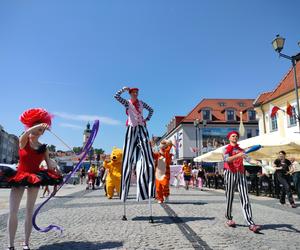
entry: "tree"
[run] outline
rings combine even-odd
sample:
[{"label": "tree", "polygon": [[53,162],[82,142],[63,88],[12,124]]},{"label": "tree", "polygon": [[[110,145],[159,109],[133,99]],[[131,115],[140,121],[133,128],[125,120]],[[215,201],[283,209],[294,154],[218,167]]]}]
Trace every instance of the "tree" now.
[{"label": "tree", "polygon": [[94,152],[95,154],[100,155],[105,153],[105,152],[102,148],[96,149],[95,147]]},{"label": "tree", "polygon": [[51,144],[51,145],[48,146],[49,151],[52,152],[56,152],[56,146],[55,146]]},{"label": "tree", "polygon": [[78,152],[79,154],[82,149],[81,147],[73,147],[73,151],[77,154]]}]

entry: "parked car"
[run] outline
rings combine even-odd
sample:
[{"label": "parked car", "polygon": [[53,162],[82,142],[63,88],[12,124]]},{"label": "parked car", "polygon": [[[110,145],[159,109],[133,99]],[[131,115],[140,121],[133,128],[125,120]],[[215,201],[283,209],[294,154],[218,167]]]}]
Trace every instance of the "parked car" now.
[{"label": "parked car", "polygon": [[10,164],[0,163],[0,187],[3,188],[9,188],[10,186],[7,181],[7,178],[13,176],[16,172],[17,165],[15,164]]}]

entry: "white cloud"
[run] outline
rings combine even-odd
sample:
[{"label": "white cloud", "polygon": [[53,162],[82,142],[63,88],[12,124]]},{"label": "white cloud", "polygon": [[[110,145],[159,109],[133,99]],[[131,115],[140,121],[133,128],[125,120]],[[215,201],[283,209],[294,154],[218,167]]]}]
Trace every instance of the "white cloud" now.
[{"label": "white cloud", "polygon": [[73,114],[61,112],[53,112],[54,115],[63,119],[77,121],[93,122],[95,120],[100,120],[100,123],[110,125],[120,125],[121,123],[121,122],[112,118],[108,117],[95,115],[77,114]]},{"label": "white cloud", "polygon": [[83,130],[84,128],[78,125],[67,123],[59,123],[59,125],[60,127],[64,127],[74,129],[78,129]]}]

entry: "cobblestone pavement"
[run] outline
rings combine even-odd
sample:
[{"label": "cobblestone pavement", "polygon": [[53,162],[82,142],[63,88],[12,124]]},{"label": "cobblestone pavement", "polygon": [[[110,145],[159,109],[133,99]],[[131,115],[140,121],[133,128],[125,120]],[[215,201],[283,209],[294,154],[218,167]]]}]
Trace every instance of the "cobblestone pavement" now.
[{"label": "cobblestone pavement", "polygon": [[[38,225],[43,226],[53,223],[63,226],[65,230],[63,236],[59,236],[57,232],[41,233],[33,231],[31,241],[33,249],[48,250],[70,249],[74,250],[81,249],[93,250],[100,249],[300,249],[300,207],[293,209],[286,206],[279,205],[277,200],[268,198],[251,196],[253,213],[256,223],[263,225],[263,229],[260,234],[253,234],[245,225],[237,194],[233,208],[234,218],[238,225],[236,229],[228,228],[224,225],[225,200],[223,191],[206,190],[208,191],[176,189],[171,189],[170,203],[161,205],[153,202],[154,224],[148,222],[149,211],[147,202],[136,203],[133,198],[135,190],[132,186],[131,191],[132,198],[127,202],[127,221],[122,221],[123,205],[118,199],[107,200],[102,190],[87,191],[83,190],[51,200],[38,217]],[[7,214],[1,214],[0,219],[0,248],[5,250],[6,234],[6,224]],[[23,234],[24,212],[21,208],[19,226],[16,238],[16,246],[20,246]]]}]

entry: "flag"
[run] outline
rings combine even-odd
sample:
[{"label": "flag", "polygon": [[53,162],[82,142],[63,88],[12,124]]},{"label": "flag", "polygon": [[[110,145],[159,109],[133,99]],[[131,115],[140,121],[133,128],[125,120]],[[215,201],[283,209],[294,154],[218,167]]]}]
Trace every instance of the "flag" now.
[{"label": "flag", "polygon": [[289,102],[287,102],[287,104],[286,113],[291,117],[292,117],[294,112],[293,113],[293,108]]},{"label": "flag", "polygon": [[245,129],[242,118],[243,114],[244,113],[240,112],[240,121],[239,132],[240,136],[244,136],[245,132]]},{"label": "flag", "polygon": [[275,117],[278,111],[279,110],[281,109],[277,106],[273,106],[272,110],[271,111],[271,116],[273,119],[274,115]]}]

